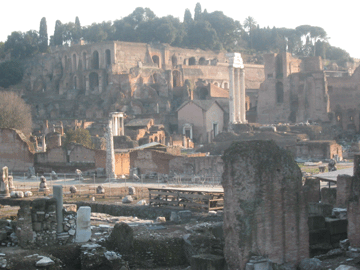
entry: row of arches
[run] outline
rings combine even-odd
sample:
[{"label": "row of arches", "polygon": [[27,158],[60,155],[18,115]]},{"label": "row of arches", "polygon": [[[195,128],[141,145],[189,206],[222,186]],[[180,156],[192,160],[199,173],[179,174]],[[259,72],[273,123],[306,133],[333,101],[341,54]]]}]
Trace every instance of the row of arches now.
[{"label": "row of arches", "polygon": [[70,71],[74,72],[78,70],[86,70],[93,69],[108,68],[111,64],[111,51],[107,48],[104,53],[104,64],[102,67],[100,64],[100,58],[99,53],[96,49],[91,55],[91,56],[90,60],[87,52],[82,52],[81,56],[79,57],[77,53],[73,53],[71,57],[68,57],[66,54],[63,59],[63,64],[65,71]]}]

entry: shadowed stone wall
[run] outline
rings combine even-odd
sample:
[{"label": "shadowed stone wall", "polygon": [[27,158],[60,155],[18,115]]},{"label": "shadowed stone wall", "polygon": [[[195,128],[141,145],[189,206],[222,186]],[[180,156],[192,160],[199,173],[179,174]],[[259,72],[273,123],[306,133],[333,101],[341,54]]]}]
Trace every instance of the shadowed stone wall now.
[{"label": "shadowed stone wall", "polygon": [[309,240],[306,205],[302,192],[301,171],[289,152],[279,148],[273,141],[250,141],[234,143],[223,155],[224,167],[223,182],[225,202],[224,211],[225,257],[230,269],[245,269],[245,265],[251,255],[262,255],[279,264],[289,262],[296,264],[309,256]]}]

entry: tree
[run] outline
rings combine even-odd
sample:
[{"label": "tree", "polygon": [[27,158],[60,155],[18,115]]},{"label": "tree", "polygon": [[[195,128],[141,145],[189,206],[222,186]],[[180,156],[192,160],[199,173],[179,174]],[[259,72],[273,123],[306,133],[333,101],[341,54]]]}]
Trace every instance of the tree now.
[{"label": "tree", "polygon": [[32,128],[31,107],[25,103],[25,101],[14,92],[6,91],[2,91],[0,94],[0,128],[11,128],[20,130],[27,136],[31,134]]},{"label": "tree", "polygon": [[4,42],[0,42],[0,59],[4,58],[5,56],[5,46]]},{"label": "tree", "polygon": [[212,28],[210,23],[206,21],[201,21],[197,22],[195,21],[189,28],[186,38],[186,45],[190,47],[191,48],[210,49],[215,50],[222,49],[222,45],[218,38],[216,31]]},{"label": "tree", "polygon": [[11,54],[11,58],[14,59],[22,59],[33,56],[34,55],[39,52],[39,37],[37,32],[32,30],[29,31],[25,33],[19,32],[13,32],[8,36],[7,40],[4,45],[5,47],[5,52],[10,52]]},{"label": "tree", "polygon": [[46,19],[44,16],[41,20],[40,24],[39,35],[39,51],[43,53],[48,51],[48,37],[47,28]]},{"label": "tree", "polygon": [[198,2],[195,7],[194,14],[194,20],[196,21],[200,20],[202,11],[201,4]]},{"label": "tree", "polygon": [[193,19],[192,20],[192,15],[189,9],[186,9],[184,15],[184,24],[188,25],[192,23]]},{"label": "tree", "polygon": [[104,30],[101,24],[93,23],[93,24],[83,29],[83,31],[84,39],[91,42],[100,42],[106,40],[107,36],[108,36],[106,32]]},{"label": "tree", "polygon": [[14,85],[22,81],[23,75],[23,70],[19,62],[17,61],[7,61],[0,64],[0,87],[7,88],[12,85]]},{"label": "tree", "polygon": [[55,26],[53,38],[54,44],[55,46],[59,46],[63,44],[63,29],[62,24],[60,20],[57,20],[55,24]]},{"label": "tree", "polygon": [[250,48],[251,50],[253,46],[252,37],[253,39],[252,33],[253,35],[253,31],[256,26],[256,22],[254,18],[250,16],[246,18],[244,22],[244,27],[248,29],[249,36],[250,42]]},{"label": "tree", "polygon": [[74,142],[72,143],[77,143],[89,148],[93,148],[93,144],[91,138],[91,136],[88,130],[87,129],[79,128],[75,130],[73,130],[71,129],[66,131],[66,137],[64,145],[66,146],[68,144]]},{"label": "tree", "polygon": [[79,43],[82,36],[82,31],[80,30],[82,30],[79,18],[77,16],[75,19],[75,23],[74,32],[72,36],[73,36],[73,41],[77,44]]}]

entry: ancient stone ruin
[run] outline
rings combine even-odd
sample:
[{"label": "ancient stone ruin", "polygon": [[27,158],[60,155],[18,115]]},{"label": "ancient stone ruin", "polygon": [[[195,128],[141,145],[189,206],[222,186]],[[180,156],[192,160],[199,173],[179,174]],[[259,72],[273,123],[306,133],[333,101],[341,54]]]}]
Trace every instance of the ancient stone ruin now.
[{"label": "ancient stone ruin", "polygon": [[267,257],[273,262],[278,264],[289,263],[297,264],[303,259],[309,257],[309,247],[306,205],[302,192],[302,177],[300,169],[289,153],[278,147],[273,141],[252,141],[235,143],[224,154],[223,158],[225,165],[223,177],[224,196],[225,198],[224,211],[225,257],[230,269],[244,269],[250,255],[261,255]]}]

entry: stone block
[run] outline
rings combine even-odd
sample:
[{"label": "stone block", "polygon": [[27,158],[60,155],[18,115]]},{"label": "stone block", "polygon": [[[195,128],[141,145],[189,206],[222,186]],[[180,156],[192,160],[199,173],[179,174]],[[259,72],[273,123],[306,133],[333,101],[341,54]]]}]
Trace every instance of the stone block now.
[{"label": "stone block", "polygon": [[181,221],[185,221],[190,220],[192,216],[192,212],[189,210],[182,210],[184,211],[179,211],[177,214]]},{"label": "stone block", "polygon": [[326,228],[325,219],[325,217],[321,216],[309,216],[308,219],[308,223],[309,229],[310,231],[315,230]]},{"label": "stone block", "polygon": [[204,270],[220,270],[224,269],[225,260],[224,257],[216,255],[208,254],[202,254],[200,255],[196,255],[191,257],[191,269]]},{"label": "stone block", "polygon": [[32,225],[33,231],[38,232],[42,231],[43,227],[42,228],[42,223],[40,222],[33,222]]},{"label": "stone block", "polygon": [[316,216],[325,216],[323,217],[331,216],[332,212],[333,206],[329,204],[319,203],[310,203],[309,202],[308,207],[309,216],[315,215]]},{"label": "stone block", "polygon": [[90,224],[91,212],[91,208],[87,206],[83,206],[78,209],[77,216],[76,236],[75,239],[76,242],[87,242],[91,237],[91,228]]},{"label": "stone block", "polygon": [[320,229],[311,231],[309,231],[309,244],[312,245],[327,243],[328,245],[330,242],[330,236],[329,232],[325,227],[324,229]]},{"label": "stone block", "polygon": [[63,204],[63,208],[65,212],[76,212],[77,210],[77,205],[75,204]]},{"label": "stone block", "polygon": [[339,219],[326,218],[325,222],[330,233],[330,235],[340,234],[345,233],[347,233],[347,228],[348,222],[347,220]]}]

